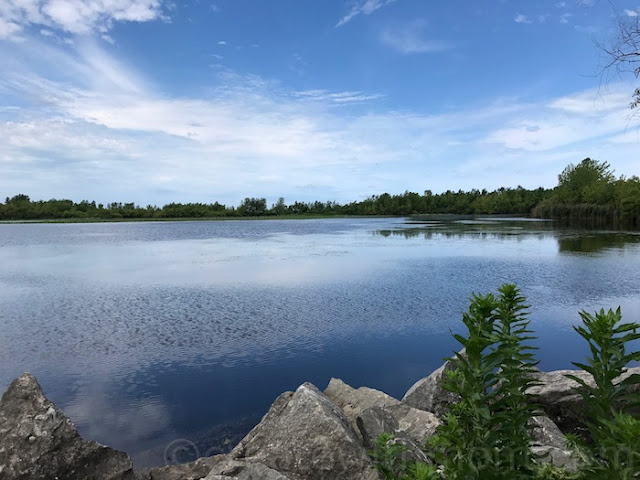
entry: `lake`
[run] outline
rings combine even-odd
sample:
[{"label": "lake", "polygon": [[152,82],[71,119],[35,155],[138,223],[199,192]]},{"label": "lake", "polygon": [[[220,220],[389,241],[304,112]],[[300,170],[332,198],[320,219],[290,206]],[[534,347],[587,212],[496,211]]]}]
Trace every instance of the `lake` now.
[{"label": "lake", "polygon": [[400,398],[415,381],[431,372],[457,347],[449,332],[463,332],[461,318],[472,292],[487,293],[508,282],[517,284],[529,300],[531,325],[538,335],[540,369],[571,368],[571,361],[583,360],[587,348],[571,327],[579,322],[578,311],[622,306],[624,319],[640,321],[640,234],[631,232],[601,232],[558,229],[548,222],[519,219],[444,219],[418,222],[399,218],[76,224],[0,224],[0,389],[24,371],[35,373],[47,395],[73,420],[83,436],[128,452],[139,467],[189,460],[198,455],[226,452],[259,421],[277,395],[308,380],[323,390],[333,375],[356,387],[367,385]]}]

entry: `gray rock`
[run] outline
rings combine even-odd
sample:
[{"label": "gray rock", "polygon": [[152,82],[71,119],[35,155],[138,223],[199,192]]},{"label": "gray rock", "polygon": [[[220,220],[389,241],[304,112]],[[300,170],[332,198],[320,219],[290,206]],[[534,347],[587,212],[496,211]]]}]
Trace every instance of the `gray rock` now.
[{"label": "gray rock", "polygon": [[332,378],[324,393],[333,403],[340,407],[351,424],[353,428],[363,436],[363,444],[368,447],[357,421],[357,417],[365,410],[372,407],[380,407],[389,414],[393,416],[398,426],[392,433],[406,432],[413,442],[419,444],[424,442],[428,438],[434,435],[437,428],[441,423],[437,417],[432,413],[416,409],[380,391],[365,387],[355,389],[338,379]]},{"label": "gray rock", "polygon": [[573,452],[552,446],[533,446],[532,449],[534,455],[538,457],[538,462],[542,464],[551,464],[556,467],[563,468],[570,473],[576,473],[578,470],[578,461],[573,454]]},{"label": "gray rock", "polygon": [[563,468],[572,473],[577,472],[578,466],[577,458],[571,450],[566,447],[566,437],[552,420],[546,416],[540,415],[533,418],[531,423],[534,427],[531,432],[532,442],[532,452],[538,457],[538,461],[543,464],[549,463],[557,467]]},{"label": "gray rock", "polygon": [[[582,397],[573,390],[580,385],[575,381],[566,377],[568,373],[584,380],[587,384],[594,385],[592,377],[589,373],[581,370],[559,370],[548,372],[540,372],[536,379],[540,384],[529,388],[528,392],[539,396],[537,400],[543,410],[558,426],[562,432],[584,434],[585,406]],[[633,367],[617,380],[621,381],[633,374],[640,374],[640,367]],[[635,385],[636,390],[640,389],[640,385]]]},{"label": "gray rock", "polygon": [[256,463],[252,463],[234,459],[227,455],[218,455],[211,457],[204,457],[190,463],[178,465],[172,465],[159,468],[155,468],[150,471],[150,480],[227,480],[231,479],[242,480],[289,480],[287,477],[272,469],[262,464]]},{"label": "gray rock", "polygon": [[543,415],[533,417],[531,421],[533,428],[531,431],[531,437],[534,445],[541,446],[552,446],[562,449],[566,449],[566,438],[557,425],[548,417]]},{"label": "gray rock", "polygon": [[298,388],[295,393],[287,392],[278,397],[269,411],[262,420],[234,449],[230,455],[234,459],[263,464],[281,473],[292,480],[322,480],[355,479],[372,480],[380,478],[378,473],[372,469],[372,463],[359,439],[342,411],[315,387],[311,384],[305,383]]},{"label": "gray rock", "polygon": [[416,460],[425,462],[429,459],[420,449],[416,443],[406,432],[401,429],[399,424],[395,417],[387,410],[378,406],[373,406],[364,410],[358,415],[357,420],[358,427],[363,437],[365,448],[372,449],[377,443],[377,439],[379,435],[385,432],[393,434],[395,437],[394,442],[402,444],[407,450],[400,456],[404,460]]},{"label": "gray rock", "polygon": [[332,378],[324,392],[325,396],[341,409],[351,424],[354,430],[358,433],[358,428],[356,424],[356,418],[365,409],[375,406],[384,407],[400,403],[400,401],[380,391],[366,387],[362,387],[355,389],[339,379]]},{"label": "gray rock", "polygon": [[150,480],[199,480],[207,476],[211,471],[216,463],[218,462],[217,457],[203,457],[191,462],[178,465],[169,465],[164,467],[152,468],[149,473]]},{"label": "gray rock", "polygon": [[418,444],[422,444],[428,439],[435,435],[438,427],[442,424],[441,420],[433,413],[414,408],[404,403],[399,403],[396,405],[391,405],[386,410],[398,421],[399,431],[406,432],[411,439]]},{"label": "gray rock", "polygon": [[[443,417],[449,410],[449,405],[460,402],[460,397],[456,394],[444,389],[442,385],[443,380],[446,379],[447,372],[454,370],[455,366],[452,361],[447,360],[444,364],[428,376],[418,381],[407,391],[402,400],[405,403],[414,408],[434,413],[438,417]],[[463,355],[464,349],[458,354]]]},{"label": "gray rock", "polygon": [[33,375],[25,373],[12,382],[0,401],[0,477],[4,480],[24,479],[35,480],[39,479],[92,480],[131,480],[135,479],[130,458],[124,453],[102,445],[96,442],[83,440],[70,420],[51,402],[43,394],[42,389]]},{"label": "gray rock", "polygon": [[[231,479],[242,480],[290,480],[286,476],[268,467],[263,464],[247,462],[225,458],[215,464],[209,475],[205,476],[205,480],[227,480]],[[222,455],[218,457],[227,457]]]}]

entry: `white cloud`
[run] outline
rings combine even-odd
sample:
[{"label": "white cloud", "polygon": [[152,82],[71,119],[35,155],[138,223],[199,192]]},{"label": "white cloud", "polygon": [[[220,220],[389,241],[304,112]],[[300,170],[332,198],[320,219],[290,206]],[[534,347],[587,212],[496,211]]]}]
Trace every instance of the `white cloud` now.
[{"label": "white cloud", "polygon": [[627,108],[629,91],[617,89],[609,93],[601,93],[591,90],[555,99],[522,117],[515,119],[505,126],[491,133],[487,138],[487,142],[502,145],[506,148],[534,152],[548,151],[616,134],[625,130],[629,120],[624,113]]},{"label": "white cloud", "polygon": [[[253,76],[238,76],[227,72],[218,76],[219,86],[205,95],[175,98],[159,93],[140,74],[94,45],[83,45],[70,49],[32,41],[0,48],[0,54],[11,68],[0,70],[0,90],[14,107],[0,110],[0,191],[7,195],[24,192],[35,198],[68,197],[75,199],[88,198],[103,202],[123,198],[145,204],[178,201],[218,201],[235,205],[246,196],[266,196],[271,202],[284,195],[288,201],[324,199],[345,202],[386,191],[395,192],[507,186],[552,186],[563,167],[587,156],[611,161],[619,174],[635,174],[638,143],[620,140],[627,130],[627,108],[631,87],[611,85],[609,93],[582,92],[541,102],[523,102],[513,99],[473,106],[465,105],[438,113],[385,110],[377,92],[310,90],[293,92],[276,83]],[[48,66],[35,73],[31,59],[42,56],[67,74],[61,78],[50,78]]]},{"label": "white cloud", "polygon": [[73,34],[88,34],[97,29],[103,33],[109,30],[114,22],[144,22],[159,19],[162,15],[162,0],[4,0],[0,6],[0,38],[11,38],[28,26],[35,25],[58,29]]},{"label": "white cloud", "polygon": [[530,24],[533,22],[532,21],[527,15],[519,14],[514,18],[514,21],[517,23],[521,23]]},{"label": "white cloud", "polygon": [[368,94],[358,91],[330,92],[326,90],[319,89],[315,90],[311,90],[296,92],[293,95],[300,98],[313,100],[323,102],[332,102],[336,104],[350,104],[370,101],[379,99],[384,96],[380,94]]},{"label": "white cloud", "polygon": [[640,14],[638,11],[634,10],[624,9],[624,13],[629,17],[638,17]]},{"label": "white cloud", "polygon": [[451,45],[449,43],[437,40],[431,40],[423,38],[423,33],[426,26],[425,22],[421,21],[415,21],[400,28],[383,30],[380,35],[380,40],[383,44],[392,48],[403,54],[423,53],[436,52],[450,49]]},{"label": "white cloud", "polygon": [[0,39],[13,37],[15,35],[20,32],[21,28],[18,24],[8,20],[0,17]]},{"label": "white cloud", "polygon": [[389,4],[394,2],[396,0],[360,0],[352,6],[351,10],[345,16],[341,18],[335,26],[336,28],[344,25],[350,21],[355,17],[361,14],[365,15],[369,15],[381,8]]}]

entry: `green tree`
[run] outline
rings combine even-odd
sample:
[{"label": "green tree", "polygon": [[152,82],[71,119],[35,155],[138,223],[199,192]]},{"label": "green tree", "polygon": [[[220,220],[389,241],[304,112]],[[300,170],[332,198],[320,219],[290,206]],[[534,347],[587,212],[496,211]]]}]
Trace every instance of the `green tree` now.
[{"label": "green tree", "polygon": [[284,215],[287,211],[287,206],[286,206],[284,197],[279,197],[277,203],[273,204],[271,209],[274,214],[277,215]]},{"label": "green tree", "polygon": [[242,215],[251,216],[260,216],[265,214],[267,210],[267,202],[265,198],[253,198],[246,197],[242,202],[238,210],[239,210]]},{"label": "green tree", "polygon": [[586,158],[577,165],[569,164],[558,177],[559,183],[557,189],[558,199],[563,202],[575,204],[582,203],[591,203],[603,205],[613,200],[614,196],[614,184],[615,178],[607,162],[600,162],[590,158]]}]

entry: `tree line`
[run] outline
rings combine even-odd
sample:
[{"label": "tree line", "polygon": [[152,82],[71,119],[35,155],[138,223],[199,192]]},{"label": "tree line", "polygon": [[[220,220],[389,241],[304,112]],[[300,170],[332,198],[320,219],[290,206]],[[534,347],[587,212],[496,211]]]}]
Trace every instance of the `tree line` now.
[{"label": "tree line", "polygon": [[32,201],[28,195],[23,194],[7,197],[4,204],[0,203],[0,220],[102,219],[107,220],[130,219],[160,219],[281,216],[292,215],[326,216],[337,215],[385,215],[396,216],[437,213],[458,214],[529,214],[534,206],[550,195],[551,190],[545,189],[527,190],[520,186],[516,188],[501,188],[491,192],[475,190],[454,192],[449,190],[440,194],[434,194],[428,190],[421,194],[407,191],[402,194],[391,195],[387,193],[371,196],[361,201],[343,204],[333,201],[294,202],[288,205],[282,197],[269,208],[265,198],[246,197],[239,206],[229,206],[219,203],[170,203],[160,207],[149,205],[144,207],[131,203],[117,202],[102,204],[86,200],[77,203],[66,199],[56,199]]},{"label": "tree line", "polygon": [[540,202],[532,211],[532,217],[549,218],[565,223],[587,226],[603,226],[640,228],[640,178],[635,175],[629,178],[622,176],[616,178],[608,163],[586,158],[577,165],[569,164],[558,177],[558,185],[549,197]]},{"label": "tree line", "polygon": [[102,204],[86,200],[77,203],[66,199],[56,199],[32,201],[28,195],[20,194],[9,197],[0,206],[0,220],[33,220],[76,219],[82,220],[163,219],[283,216],[379,215],[400,216],[428,214],[509,214],[550,218],[561,221],[604,224],[610,223],[640,226],[640,180],[637,176],[614,178],[608,163],[585,158],[579,165],[569,165],[559,176],[558,186],[552,189],[539,188],[531,190],[522,187],[510,188],[502,187],[492,191],[472,189],[434,193],[427,189],[421,194],[409,191],[393,195],[386,193],[346,204],[331,201],[295,202],[288,205],[282,197],[269,207],[265,198],[247,197],[237,206],[229,206],[219,203],[170,203],[160,207],[149,205],[144,207],[131,203],[117,202]]}]

